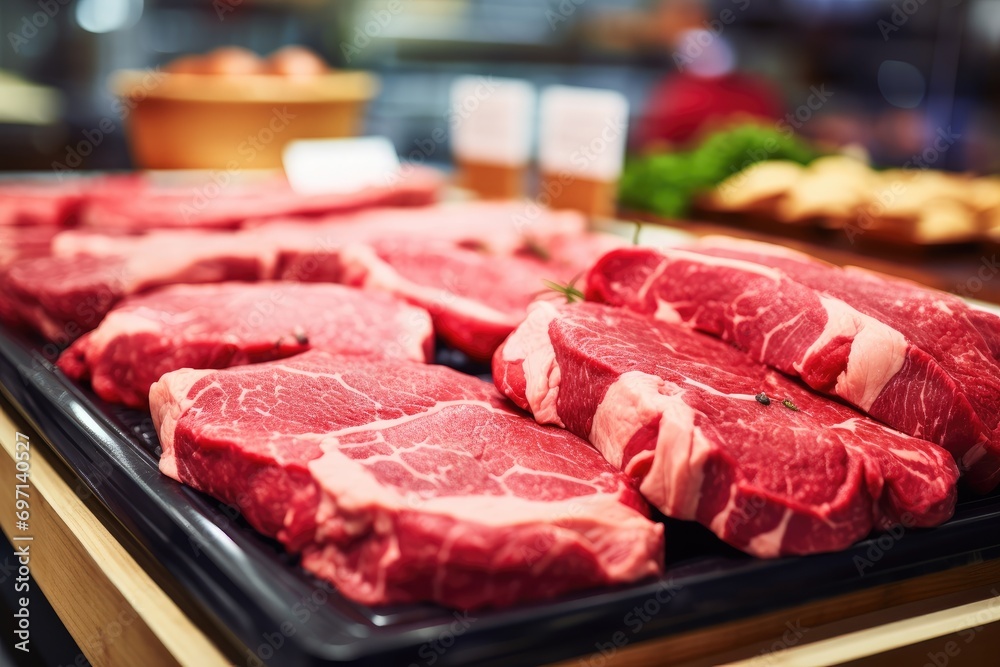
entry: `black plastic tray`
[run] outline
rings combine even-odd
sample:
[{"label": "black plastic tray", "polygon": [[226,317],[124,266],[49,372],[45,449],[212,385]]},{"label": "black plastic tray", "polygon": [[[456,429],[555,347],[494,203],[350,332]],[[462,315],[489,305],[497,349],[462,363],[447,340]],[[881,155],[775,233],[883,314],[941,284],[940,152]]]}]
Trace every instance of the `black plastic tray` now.
[{"label": "black plastic tray", "polygon": [[[615,650],[631,644],[1000,556],[1000,493],[984,498],[961,497],[954,519],[931,530],[909,530],[868,540],[838,554],[757,561],[728,547],[698,525],[661,518],[666,525],[667,565],[665,578],[627,587],[591,591],[545,603],[466,615],[430,605],[370,609],[352,602],[304,572],[275,542],[257,534],[230,507],[161,475],[157,469],[158,445],[149,414],[105,404],[56,370],[38,343],[0,327],[0,384],[7,396],[96,497],[176,580],[187,605],[197,605],[219,635],[233,643],[236,664],[293,666],[339,664],[371,665],[538,664]],[[455,353],[441,352],[439,360],[463,367]],[[486,369],[466,367],[462,369],[479,375]]]}]

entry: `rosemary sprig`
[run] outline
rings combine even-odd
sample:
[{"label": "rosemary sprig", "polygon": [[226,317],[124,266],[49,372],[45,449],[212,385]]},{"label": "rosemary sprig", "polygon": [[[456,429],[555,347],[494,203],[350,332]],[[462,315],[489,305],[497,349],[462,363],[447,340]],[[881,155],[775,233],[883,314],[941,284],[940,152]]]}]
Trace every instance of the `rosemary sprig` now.
[{"label": "rosemary sprig", "polygon": [[584,293],[575,286],[582,274],[579,274],[564,285],[553,281],[545,280],[542,281],[546,288],[563,295],[566,299],[566,303],[573,303],[579,301],[583,301],[585,297]]},{"label": "rosemary sprig", "polygon": [[643,223],[635,220],[635,229],[633,233],[632,240],[632,245],[635,246],[639,245],[639,238],[641,231],[643,227]]}]

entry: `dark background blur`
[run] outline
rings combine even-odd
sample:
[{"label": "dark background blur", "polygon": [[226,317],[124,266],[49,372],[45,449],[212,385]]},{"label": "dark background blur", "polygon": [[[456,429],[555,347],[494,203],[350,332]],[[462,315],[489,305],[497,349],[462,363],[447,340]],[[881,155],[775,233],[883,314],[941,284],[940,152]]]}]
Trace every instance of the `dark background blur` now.
[{"label": "dark background blur", "polygon": [[[72,143],[110,117],[117,125],[84,160],[82,169],[122,169],[131,166],[118,114],[106,86],[109,74],[119,68],[153,68],[186,53],[202,53],[223,45],[240,45],[264,55],[290,43],[312,47],[334,66],[369,69],[382,76],[382,92],[368,110],[367,132],[389,136],[404,156],[418,138],[445,124],[449,84],[456,75],[470,73],[524,78],[539,84],[560,83],[618,89],[630,99],[636,128],[655,84],[676,72],[686,29],[707,30],[733,54],[736,69],[770,82],[789,114],[806,104],[812,91],[825,90],[827,98],[798,129],[807,136],[837,144],[858,144],[880,165],[902,165],[946,129],[961,137],[934,167],[988,173],[1000,170],[1000,122],[997,117],[997,69],[1000,51],[1000,0],[682,0],[659,2],[636,0],[295,0],[0,0],[0,170],[50,169]],[[446,161],[446,146],[430,160]]]}]

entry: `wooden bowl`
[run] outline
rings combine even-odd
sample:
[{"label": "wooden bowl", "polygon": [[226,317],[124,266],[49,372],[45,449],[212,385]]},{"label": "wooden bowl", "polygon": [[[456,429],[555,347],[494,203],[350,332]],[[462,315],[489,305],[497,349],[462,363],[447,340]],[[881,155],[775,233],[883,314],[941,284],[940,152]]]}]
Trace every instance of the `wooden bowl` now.
[{"label": "wooden bowl", "polygon": [[113,76],[109,87],[119,97],[131,153],[137,167],[149,169],[223,169],[228,171],[280,168],[283,147],[292,140],[310,138],[331,138],[357,136],[362,127],[365,105],[378,91],[377,78],[365,72],[337,72],[307,77],[290,77],[264,74],[216,75],[143,71],[122,71]]}]

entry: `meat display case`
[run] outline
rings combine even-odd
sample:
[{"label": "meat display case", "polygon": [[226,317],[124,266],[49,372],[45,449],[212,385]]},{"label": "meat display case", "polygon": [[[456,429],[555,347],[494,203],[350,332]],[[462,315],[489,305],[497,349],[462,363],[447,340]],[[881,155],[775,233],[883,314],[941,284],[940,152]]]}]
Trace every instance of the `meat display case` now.
[{"label": "meat display case", "polygon": [[[430,605],[368,608],[341,597],[332,587],[309,576],[277,543],[256,533],[228,506],[168,478],[158,471],[158,442],[148,413],[107,404],[57,371],[40,342],[8,329],[0,329],[0,386],[13,405],[134,540],[155,557],[177,585],[172,588],[212,624],[213,635],[230,644],[228,653],[250,664],[311,665],[541,664],[583,656],[602,656],[601,650],[658,639],[998,558],[1000,554],[1000,492],[978,499],[962,492],[954,518],[937,528],[876,536],[840,553],[758,561],[728,547],[699,525],[666,519],[667,567],[663,579],[628,586],[584,592],[543,603],[463,614]],[[471,365],[451,350],[438,350],[438,361],[482,376],[487,368]],[[282,633],[280,650],[265,639]]]}]

